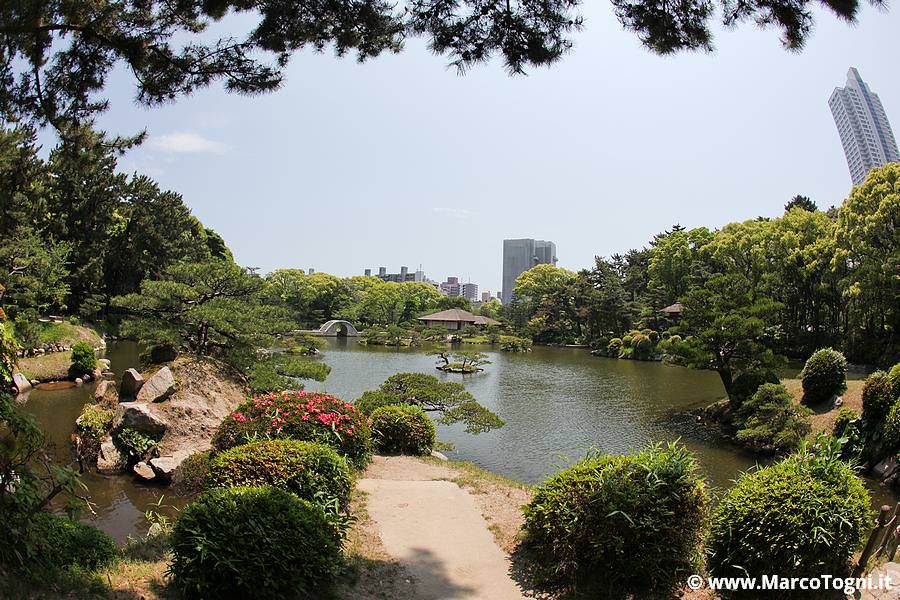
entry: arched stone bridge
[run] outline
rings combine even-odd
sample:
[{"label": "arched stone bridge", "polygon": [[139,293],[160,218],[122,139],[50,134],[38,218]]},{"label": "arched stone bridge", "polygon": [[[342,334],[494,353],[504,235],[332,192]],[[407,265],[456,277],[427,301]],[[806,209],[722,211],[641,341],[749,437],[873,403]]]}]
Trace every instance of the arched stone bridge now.
[{"label": "arched stone bridge", "polygon": [[317,332],[318,335],[323,336],[355,337],[359,335],[359,332],[352,323],[345,320],[330,320],[322,325]]}]

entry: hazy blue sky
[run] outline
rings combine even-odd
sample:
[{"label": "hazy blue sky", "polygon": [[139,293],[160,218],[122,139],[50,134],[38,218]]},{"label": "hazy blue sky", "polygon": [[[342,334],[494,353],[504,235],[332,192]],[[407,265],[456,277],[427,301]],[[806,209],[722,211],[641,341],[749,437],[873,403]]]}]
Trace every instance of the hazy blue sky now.
[{"label": "hazy blue sky", "polygon": [[594,257],[641,246],[671,224],[715,226],[760,215],[775,216],[794,193],[808,194],[822,207],[840,203],[850,190],[850,177],[826,101],[852,64],[882,100],[900,135],[900,11],[884,13],[866,5],[853,28],[820,11],[816,29],[802,54],[784,52],[774,31],[760,31],[751,24],[716,32],[716,53],[658,57],[642,49],[633,35],[620,29],[608,4],[600,2],[585,7],[585,30],[576,36],[574,52],[554,67],[510,79],[499,63],[485,64],[460,77],[418,39],[408,43],[405,52],[364,63],[308,52],[294,56],[283,90],[260,98],[228,95],[216,86],[170,106],[148,110],[134,105],[132,82],[125,76],[114,77],[110,91],[113,107],[100,124],[120,134],[148,128],[149,141],[120,160],[123,170],[147,172],[165,187],[180,192],[196,215],[224,236],[240,263],[264,270],[300,266],[347,276],[384,265],[392,272],[421,264],[434,280],[455,274],[496,293],[500,280],[502,238],[532,237],[556,241],[561,266],[574,269],[591,265]]}]

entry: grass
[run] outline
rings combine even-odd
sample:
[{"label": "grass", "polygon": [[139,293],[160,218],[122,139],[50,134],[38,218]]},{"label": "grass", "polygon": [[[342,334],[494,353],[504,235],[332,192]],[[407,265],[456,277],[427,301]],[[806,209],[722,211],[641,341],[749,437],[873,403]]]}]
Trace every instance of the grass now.
[{"label": "grass", "polygon": [[68,378],[68,371],[71,364],[71,351],[56,352],[39,356],[19,359],[18,369],[30,380],[48,381],[53,380],[59,380]]},{"label": "grass", "polygon": [[[813,411],[811,417],[812,431],[810,435],[814,437],[817,432],[823,432],[830,433],[833,429],[835,419],[841,408],[848,407],[860,414],[862,413],[862,398],[863,380],[847,380],[847,390],[841,395],[843,402],[841,406],[833,408],[829,406],[819,407],[810,407]],[[802,385],[800,379],[783,379],[782,382],[799,404],[802,398]]]}]

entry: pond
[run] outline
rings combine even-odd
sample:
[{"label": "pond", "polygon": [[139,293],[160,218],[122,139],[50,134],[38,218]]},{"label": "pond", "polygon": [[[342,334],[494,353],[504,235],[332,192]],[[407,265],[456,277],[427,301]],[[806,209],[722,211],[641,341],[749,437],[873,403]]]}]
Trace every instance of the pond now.
[{"label": "pond", "polygon": [[[538,482],[593,450],[622,454],[650,442],[680,439],[696,454],[701,470],[715,488],[729,487],[732,480],[756,464],[756,457],[722,442],[715,433],[697,423],[688,412],[723,397],[724,391],[716,373],[692,370],[657,363],[598,358],[583,349],[535,347],[532,353],[505,353],[482,347],[492,361],[481,374],[463,375],[437,372],[434,357],[426,356],[422,349],[403,349],[361,345],[351,338],[326,338],[322,358],[333,368],[330,377],[323,383],[307,382],[308,391],[326,391],[351,401],[397,372],[412,371],[431,373],[445,380],[461,382],[482,403],[506,420],[504,428],[477,435],[465,434],[460,426],[438,427],[439,440],[454,445],[449,457],[471,461],[489,470],[528,483]],[[166,492],[162,487],[141,484],[126,476],[106,476],[90,473],[83,476],[97,514],[83,517],[119,540],[146,532],[147,524],[142,514]],[[53,391],[32,390],[23,407],[35,415],[53,443],[61,461],[70,459],[70,436],[83,404],[92,400],[94,386],[86,386]],[[121,342],[110,344],[107,355],[118,382],[124,370],[138,364],[137,344]],[[872,483],[875,504],[897,501],[883,489]],[[186,501],[167,496],[162,503],[177,506]]]}]

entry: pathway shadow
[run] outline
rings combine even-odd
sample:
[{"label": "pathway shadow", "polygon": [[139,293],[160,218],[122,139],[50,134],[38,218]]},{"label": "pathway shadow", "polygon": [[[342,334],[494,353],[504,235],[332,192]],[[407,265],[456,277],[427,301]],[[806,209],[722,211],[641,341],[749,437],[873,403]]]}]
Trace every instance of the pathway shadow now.
[{"label": "pathway shadow", "polygon": [[450,600],[475,597],[477,590],[469,586],[456,581],[443,563],[429,550],[422,548],[414,548],[415,557],[401,562],[393,560],[383,560],[355,557],[352,566],[354,572],[352,585],[340,586],[334,595],[341,600],[367,600],[389,598],[393,600]]}]

